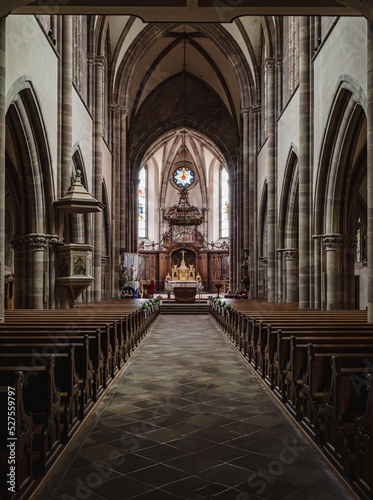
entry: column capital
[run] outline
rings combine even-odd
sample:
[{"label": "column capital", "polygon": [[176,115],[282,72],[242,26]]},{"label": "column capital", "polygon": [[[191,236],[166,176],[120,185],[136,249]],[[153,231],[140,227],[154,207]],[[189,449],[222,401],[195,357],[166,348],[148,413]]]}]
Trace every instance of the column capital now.
[{"label": "column capital", "polygon": [[337,250],[341,248],[344,244],[344,236],[340,234],[331,234],[329,235],[324,235],[323,238],[323,244],[325,249],[328,250]]},{"label": "column capital", "polygon": [[48,239],[47,235],[43,234],[34,233],[30,233],[24,237],[25,245],[32,250],[43,250],[47,247]]},{"label": "column capital", "polygon": [[21,250],[24,248],[25,243],[25,239],[23,235],[13,235],[13,237],[11,241],[11,245],[12,249],[16,251]]},{"label": "column capital", "polygon": [[120,112],[120,106],[116,103],[110,103],[109,106],[110,111],[111,111],[116,114]]},{"label": "column capital", "polygon": [[298,249],[292,248],[288,248],[290,249],[284,249],[283,252],[285,259],[285,260],[289,261],[293,261],[297,259],[298,255]]},{"label": "column capital", "polygon": [[89,65],[93,65],[95,61],[95,54],[93,53],[87,53],[87,64]]},{"label": "column capital", "polygon": [[94,59],[94,60],[96,67],[104,67],[106,63],[106,59],[105,56],[101,55],[96,55]]},{"label": "column capital", "polygon": [[248,107],[244,108],[241,108],[241,114],[243,118],[248,118],[250,113],[250,108]]},{"label": "column capital", "polygon": [[283,58],[281,56],[277,55],[276,55],[274,59],[275,59],[275,63],[276,67],[281,68],[283,63]]},{"label": "column capital", "polygon": [[250,106],[250,110],[253,115],[256,115],[261,113],[262,108],[260,103],[255,103]]},{"label": "column capital", "polygon": [[129,108],[126,106],[120,106],[119,109],[120,107],[120,112],[122,117],[127,117],[127,116],[129,112]]},{"label": "column capital", "polygon": [[270,57],[265,59],[265,65],[268,70],[270,70],[274,69],[276,63],[276,59],[274,57]]}]

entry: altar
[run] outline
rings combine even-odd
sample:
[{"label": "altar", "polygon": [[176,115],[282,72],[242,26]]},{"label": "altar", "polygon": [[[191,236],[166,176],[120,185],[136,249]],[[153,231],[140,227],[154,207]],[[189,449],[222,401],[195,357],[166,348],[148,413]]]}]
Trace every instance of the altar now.
[{"label": "altar", "polygon": [[195,302],[195,298],[198,286],[198,282],[194,281],[192,282],[169,281],[168,284],[173,287],[173,291],[175,298],[175,302],[180,303],[188,303]]}]

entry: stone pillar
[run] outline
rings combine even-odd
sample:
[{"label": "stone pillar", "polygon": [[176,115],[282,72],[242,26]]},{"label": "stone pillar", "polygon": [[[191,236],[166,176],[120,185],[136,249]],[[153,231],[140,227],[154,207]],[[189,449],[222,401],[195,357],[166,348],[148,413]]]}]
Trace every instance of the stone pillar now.
[{"label": "stone pillar", "polygon": [[128,107],[121,107],[120,110],[120,250],[124,249],[128,253],[128,230],[127,209],[126,211],[128,194],[127,191],[127,165],[126,161],[127,157],[127,123]]},{"label": "stone pillar", "polygon": [[355,261],[357,241],[356,235],[346,235],[345,238],[345,244],[344,246],[345,250],[344,254],[345,262],[345,269],[343,287],[344,295],[343,300],[343,304],[344,308],[349,309],[355,309]]},{"label": "stone pillar", "polygon": [[94,113],[95,91],[95,55],[92,53],[87,53],[87,65],[88,95],[88,107],[92,114]]},{"label": "stone pillar", "polygon": [[[98,56],[95,60],[95,101],[94,124],[94,194],[97,200],[102,202],[102,173],[103,141],[102,137],[103,131],[103,117],[102,112],[103,100],[103,76],[105,61],[104,56]],[[102,241],[102,213],[98,212],[94,214],[95,218],[94,227],[94,276],[95,280],[94,285],[94,302],[101,302],[101,287],[102,261],[101,257]]]},{"label": "stone pillar", "polygon": [[0,322],[4,322],[4,295],[5,291],[4,284],[4,270],[5,248],[5,169],[6,165],[5,148],[5,138],[6,134],[5,117],[6,111],[5,107],[6,87],[6,17],[0,17]]},{"label": "stone pillar", "polygon": [[120,258],[120,165],[120,111],[119,106],[114,103],[110,105],[112,113],[112,152],[113,150],[112,159],[112,217],[111,264],[112,284],[111,295],[114,297],[119,295],[119,280]]},{"label": "stone pillar", "polygon": [[325,250],[326,281],[326,309],[339,309],[342,307],[341,300],[342,296],[341,291],[341,281],[342,277],[341,268],[341,252],[344,242],[344,237],[339,234],[332,234],[323,236],[323,242]]},{"label": "stone pillar", "polygon": [[235,292],[237,287],[236,278],[235,253],[236,249],[235,228],[236,228],[235,221],[235,206],[234,202],[235,190],[235,180],[233,177],[234,173],[230,172],[230,177],[228,181],[229,185],[229,205],[230,209],[229,218],[229,237],[230,241],[229,264],[230,275],[229,280],[229,287],[232,292]]},{"label": "stone pillar", "polygon": [[250,298],[254,298],[258,296],[258,213],[257,190],[257,141],[258,115],[260,114],[261,108],[260,104],[255,104],[250,108],[249,145],[249,251],[249,265],[251,286],[250,287]]},{"label": "stone pillar", "polygon": [[131,223],[132,228],[131,235],[132,233],[131,242],[131,253],[137,253],[138,249],[138,194],[138,190],[140,182],[140,178],[134,178],[133,181],[133,189],[131,194],[132,206],[132,225]]},{"label": "stone pillar", "polygon": [[276,297],[276,219],[275,215],[276,211],[276,159],[275,122],[275,80],[274,76],[275,66],[275,59],[269,57],[265,62],[267,70],[267,80],[268,84],[267,97],[268,101],[267,108],[267,112],[268,168],[267,178],[268,186],[268,276],[268,302],[274,302]]},{"label": "stone pillar", "polygon": [[277,54],[275,58],[276,70],[276,108],[277,116],[281,115],[282,110],[283,92],[282,78],[283,74],[282,70],[283,64],[283,58],[278,55]]},{"label": "stone pillar", "polygon": [[298,290],[298,249],[285,249],[283,253],[285,261],[285,273],[286,279],[286,302],[297,302],[299,297]]},{"label": "stone pillar", "polygon": [[300,101],[299,106],[299,308],[306,308],[310,307],[309,295],[310,251],[310,198],[309,194],[310,188],[310,150],[310,44],[310,40],[309,17],[301,16],[299,19],[299,45],[300,49],[299,60],[299,97]]},{"label": "stone pillar", "polygon": [[62,119],[61,128],[61,180],[59,197],[63,197],[71,185],[72,167],[72,94],[73,72],[73,19],[71,15],[64,15],[62,18],[62,58],[61,67],[62,71],[61,106]]},{"label": "stone pillar", "polygon": [[367,62],[367,143],[367,262],[368,284],[368,322],[373,324],[373,21],[368,21],[368,39]]},{"label": "stone pillar", "polygon": [[14,305],[15,309],[21,309],[26,307],[25,300],[27,296],[26,284],[27,270],[25,266],[26,261],[25,250],[25,243],[24,236],[18,235],[14,235],[11,241],[12,248],[14,252],[14,274],[16,286],[14,292]]},{"label": "stone pillar", "polygon": [[321,291],[322,285],[322,235],[313,235],[314,255],[314,290],[315,290],[313,307],[316,309],[321,309],[322,307]]},{"label": "stone pillar", "polygon": [[249,122],[250,110],[246,108],[241,109],[242,121],[242,160],[243,182],[243,190],[242,194],[243,200],[242,207],[243,205],[243,217],[242,221],[243,225],[243,247],[249,249],[249,209],[250,191],[249,184],[250,180],[249,167]]},{"label": "stone pillar", "polygon": [[56,235],[49,235],[48,241],[49,245],[48,244],[49,250],[49,298],[48,296],[49,304],[49,309],[55,309],[56,305],[56,289],[55,291],[56,285],[56,244],[58,243],[58,239]]},{"label": "stone pillar", "polygon": [[30,233],[25,237],[25,241],[28,248],[28,257],[30,273],[30,288],[28,292],[29,298],[30,299],[29,306],[32,309],[43,309],[43,303],[44,295],[43,291],[44,259],[44,252],[47,247],[47,239],[45,235],[35,233]]}]

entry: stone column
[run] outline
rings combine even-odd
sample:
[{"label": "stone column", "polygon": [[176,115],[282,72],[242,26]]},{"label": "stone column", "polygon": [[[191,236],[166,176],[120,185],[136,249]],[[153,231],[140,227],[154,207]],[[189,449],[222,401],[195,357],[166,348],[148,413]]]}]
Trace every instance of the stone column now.
[{"label": "stone column", "polygon": [[274,76],[275,66],[275,59],[269,57],[265,62],[267,70],[267,80],[268,84],[267,97],[268,101],[267,112],[268,167],[267,179],[268,185],[268,276],[268,302],[274,302],[276,297],[276,219],[275,215],[276,211],[276,153],[275,130],[275,80]]},{"label": "stone column", "polygon": [[48,235],[49,261],[49,298],[48,296],[49,303],[49,309],[55,309],[56,305],[56,295],[55,291],[56,283],[56,245],[58,242],[58,237],[55,235]]},{"label": "stone column", "polygon": [[131,194],[132,206],[132,221],[131,228],[132,226],[131,236],[132,234],[131,241],[131,253],[137,253],[138,249],[138,190],[140,182],[140,178],[134,178],[133,181],[133,189]]},{"label": "stone column", "polygon": [[236,252],[235,229],[235,207],[234,203],[235,187],[235,180],[233,177],[234,173],[232,171],[230,177],[228,181],[229,185],[229,205],[230,209],[229,218],[229,237],[230,241],[229,264],[230,274],[229,283],[229,287],[232,292],[235,292],[237,284],[236,281],[235,250]]},{"label": "stone column", "polygon": [[345,269],[343,287],[344,292],[343,303],[344,308],[349,309],[355,309],[355,261],[357,241],[356,235],[346,235],[345,238],[345,244],[344,246],[345,250],[344,254],[345,260]]},{"label": "stone column", "polygon": [[252,299],[258,296],[258,230],[257,226],[258,222],[257,184],[257,138],[258,118],[261,108],[260,104],[255,104],[250,108],[249,145],[249,250],[250,248],[249,257],[250,280],[251,282],[250,293]]},{"label": "stone column", "polygon": [[[103,76],[105,61],[104,56],[98,56],[95,60],[95,95],[94,130],[94,193],[97,200],[102,202],[102,168],[103,146],[102,142],[103,126],[102,103],[103,95]],[[95,280],[94,285],[94,302],[101,302],[101,281],[102,261],[101,257],[102,241],[102,213],[98,212],[94,214],[95,223],[94,221],[94,276]]]},{"label": "stone column", "polygon": [[127,190],[127,165],[126,161],[127,157],[127,123],[128,107],[121,107],[120,110],[120,246],[121,252],[124,248],[127,253],[128,251],[128,229],[127,212],[126,208],[128,195]]},{"label": "stone column", "polygon": [[309,194],[310,188],[310,94],[310,36],[309,17],[301,16],[299,19],[299,308],[303,309],[310,306],[309,290],[310,286],[309,278],[310,266],[310,198]]},{"label": "stone column", "polygon": [[44,252],[47,247],[47,239],[44,234],[30,233],[25,237],[25,241],[28,248],[28,253],[29,257],[28,259],[30,267],[30,287],[28,295],[29,295],[29,307],[32,309],[43,309],[43,303],[44,295],[43,291],[44,259]]},{"label": "stone column", "polygon": [[317,309],[321,309],[322,307],[321,293],[322,281],[321,276],[322,278],[322,235],[313,235],[312,240],[313,238],[314,252],[314,288],[315,292],[313,308]]},{"label": "stone column", "polygon": [[325,250],[326,280],[326,308],[331,310],[341,308],[341,278],[342,280],[341,271],[341,252],[344,242],[344,237],[339,234],[332,234],[323,236],[323,242]]},{"label": "stone column", "polygon": [[11,245],[14,252],[14,274],[16,287],[14,293],[14,305],[15,309],[21,309],[26,307],[25,300],[27,296],[26,284],[27,270],[25,264],[27,260],[25,254],[25,243],[24,236],[18,235],[14,235],[11,241]]},{"label": "stone column", "polygon": [[95,86],[95,55],[92,53],[87,53],[87,69],[88,91],[88,107],[92,114],[94,113],[95,91],[94,92]]},{"label": "stone column", "polygon": [[285,249],[283,253],[284,254],[285,264],[286,288],[286,302],[297,302],[299,297],[298,290],[298,249]]},{"label": "stone column", "polygon": [[249,122],[250,110],[247,108],[241,108],[242,122],[242,160],[243,182],[243,193],[242,191],[243,201],[242,205],[243,207],[243,217],[242,221],[243,225],[243,247],[249,249],[249,215],[250,191],[249,184],[250,180],[249,167]]},{"label": "stone column", "polygon": [[301,16],[299,19],[299,80],[299,124],[299,308],[310,308],[309,292],[310,284],[309,280],[310,266],[310,198],[309,194],[310,188],[310,108],[310,40],[309,17]]},{"label": "stone column", "polygon": [[283,92],[282,78],[283,74],[282,70],[283,64],[283,58],[278,55],[277,54],[275,58],[276,70],[276,113],[278,117],[281,114],[282,110],[282,104],[283,98],[282,100]]},{"label": "stone column", "polygon": [[112,128],[112,184],[112,225],[111,262],[112,284],[111,295],[114,296],[119,296],[119,278],[120,256],[120,110],[119,106],[114,103],[110,105],[113,123]]},{"label": "stone column", "polygon": [[367,62],[367,143],[367,262],[368,284],[368,322],[373,324],[373,21],[368,21],[368,39]]},{"label": "stone column", "polygon": [[62,81],[61,96],[61,111],[62,115],[61,126],[61,189],[58,197],[63,197],[71,185],[72,165],[72,94],[73,72],[73,19],[71,15],[64,15],[62,18],[62,55],[61,68],[62,72],[61,77]]},{"label": "stone column", "polygon": [[5,168],[6,164],[5,153],[5,138],[6,134],[5,117],[6,111],[5,107],[6,87],[6,17],[0,17],[0,322],[4,322],[4,295],[5,291],[4,284],[4,270],[5,248]]}]

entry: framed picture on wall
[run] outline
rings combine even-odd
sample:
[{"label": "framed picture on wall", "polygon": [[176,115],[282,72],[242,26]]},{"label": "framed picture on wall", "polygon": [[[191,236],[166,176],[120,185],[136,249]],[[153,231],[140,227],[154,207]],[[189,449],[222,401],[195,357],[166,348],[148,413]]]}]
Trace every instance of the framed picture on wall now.
[{"label": "framed picture on wall", "polygon": [[176,225],[172,226],[172,243],[195,243],[195,226],[181,226]]}]

